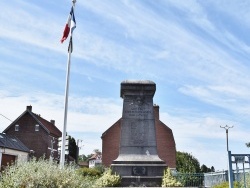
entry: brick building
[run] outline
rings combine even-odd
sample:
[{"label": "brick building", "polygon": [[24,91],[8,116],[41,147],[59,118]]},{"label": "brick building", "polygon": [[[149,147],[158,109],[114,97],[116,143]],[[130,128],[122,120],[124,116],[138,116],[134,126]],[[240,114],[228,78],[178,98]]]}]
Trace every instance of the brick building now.
[{"label": "brick building", "polygon": [[[39,115],[32,112],[32,106],[27,106],[26,110],[15,120],[3,131],[7,135],[15,136],[16,137],[26,146],[33,152],[35,157],[39,158],[43,156],[44,154],[46,159],[49,159],[51,155],[51,150],[48,148],[53,148],[51,149],[56,150],[58,149],[58,138],[62,136],[62,134],[60,130],[55,126],[55,122],[54,120],[48,121],[43,118]],[[58,155],[57,151],[56,151],[52,153],[53,158],[57,158],[59,156]]]},{"label": "brick building", "polygon": [[[154,106],[154,114],[155,120],[156,136],[157,148],[158,156],[171,168],[176,168],[176,149],[174,137],[171,129],[166,125],[162,122],[160,121],[159,116],[159,106],[155,105]],[[110,166],[113,160],[114,160],[118,157],[119,153],[120,137],[121,128],[121,124],[122,118],[121,118],[102,134],[102,161],[103,165],[108,166]]]}]

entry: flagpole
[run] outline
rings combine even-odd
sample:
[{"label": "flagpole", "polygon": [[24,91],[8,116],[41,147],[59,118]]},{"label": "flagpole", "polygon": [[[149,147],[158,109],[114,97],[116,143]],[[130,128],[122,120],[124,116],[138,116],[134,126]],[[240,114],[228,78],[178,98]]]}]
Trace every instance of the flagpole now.
[{"label": "flagpole", "polygon": [[63,169],[64,166],[65,160],[65,146],[66,140],[67,124],[67,119],[68,103],[68,98],[69,86],[70,72],[71,56],[71,51],[70,49],[68,53],[67,68],[66,80],[65,93],[65,97],[64,114],[64,124],[62,138],[61,154],[60,161],[60,165]]},{"label": "flagpole", "polygon": [[[71,58],[72,48],[72,36],[70,36],[70,39],[68,51],[67,68],[66,78],[65,95],[64,112],[64,124],[62,136],[61,157],[60,155],[60,167],[63,168],[64,168],[65,160],[65,145],[66,141],[67,125],[67,121],[68,103],[68,97],[69,89],[70,71]],[[72,0],[73,6],[74,8],[76,0]]]}]

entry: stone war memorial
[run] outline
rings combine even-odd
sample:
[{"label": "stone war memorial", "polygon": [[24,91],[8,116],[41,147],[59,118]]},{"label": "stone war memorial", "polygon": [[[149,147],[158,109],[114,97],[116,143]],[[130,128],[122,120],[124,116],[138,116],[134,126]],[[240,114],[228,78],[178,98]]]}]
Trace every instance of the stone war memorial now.
[{"label": "stone war memorial", "polygon": [[121,83],[121,96],[123,99],[123,109],[121,121],[121,130],[119,150],[119,154],[117,158],[113,160],[111,165],[113,172],[119,174],[122,178],[122,186],[160,186],[164,170],[167,166],[165,162],[159,158],[157,151],[155,120],[153,103],[153,99],[156,89],[156,85],[153,81],[143,80],[138,81],[126,80]]}]

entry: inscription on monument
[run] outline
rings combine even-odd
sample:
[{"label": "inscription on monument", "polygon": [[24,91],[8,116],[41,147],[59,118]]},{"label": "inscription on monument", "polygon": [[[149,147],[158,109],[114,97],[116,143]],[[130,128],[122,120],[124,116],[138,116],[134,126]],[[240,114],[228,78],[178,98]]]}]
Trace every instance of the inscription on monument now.
[{"label": "inscription on monument", "polygon": [[152,111],[144,108],[142,107],[133,107],[128,110],[126,110],[124,111],[125,115],[127,115],[129,117],[144,117],[144,116],[152,113]]},{"label": "inscription on monument", "polygon": [[148,141],[147,137],[148,131],[148,124],[147,122],[137,121],[135,122],[131,122],[130,127],[131,133],[130,140],[130,144],[136,146],[141,146],[147,144],[147,139]]},{"label": "inscription on monument", "polygon": [[143,125],[136,125],[136,123],[135,122],[131,122],[131,144],[143,144],[144,142],[145,133],[145,129],[144,129]]},{"label": "inscription on monument", "polygon": [[125,99],[124,100],[125,106],[126,106],[123,113],[124,117],[131,118],[139,118],[139,119],[147,117],[152,115],[152,108],[150,108],[150,104],[147,101],[145,97],[141,97],[141,96],[139,97],[129,97]]}]

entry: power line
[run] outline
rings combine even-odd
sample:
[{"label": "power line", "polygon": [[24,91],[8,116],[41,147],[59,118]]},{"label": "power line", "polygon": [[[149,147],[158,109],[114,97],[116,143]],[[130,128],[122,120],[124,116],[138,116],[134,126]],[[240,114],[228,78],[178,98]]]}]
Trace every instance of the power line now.
[{"label": "power line", "polygon": [[14,122],[2,114],[0,114],[1,116],[10,121],[12,122]]}]

